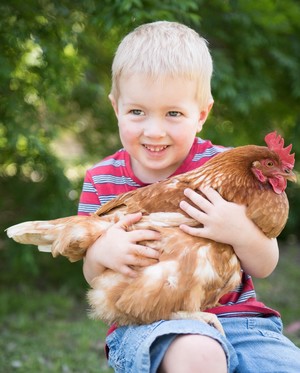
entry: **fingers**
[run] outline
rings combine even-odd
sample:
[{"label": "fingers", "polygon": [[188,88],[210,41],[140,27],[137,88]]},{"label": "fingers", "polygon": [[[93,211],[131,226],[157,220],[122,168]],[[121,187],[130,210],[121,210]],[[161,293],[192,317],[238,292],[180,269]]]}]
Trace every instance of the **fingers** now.
[{"label": "fingers", "polygon": [[218,192],[211,188],[204,188],[198,189],[204,194],[202,195],[193,190],[189,188],[188,188],[184,190],[184,195],[188,198],[196,205],[204,211],[205,211],[210,208],[213,203],[214,205],[214,202],[217,202],[218,197],[222,198],[221,197]]},{"label": "fingers", "polygon": [[131,230],[130,229],[131,226],[140,221],[142,217],[142,213],[138,213],[126,215],[119,220],[115,225],[115,227],[123,229],[125,231],[129,231],[129,238],[130,236],[132,242],[134,241],[136,242],[150,240],[160,240],[161,237],[159,232],[149,229],[138,229],[138,226]]},{"label": "fingers", "polygon": [[204,237],[205,229],[203,228],[198,228],[187,226],[189,225],[182,224],[181,226],[180,224],[180,229],[186,233],[193,236],[200,237]]},{"label": "fingers", "polygon": [[[151,259],[158,259],[160,255],[159,251],[156,249],[151,248],[146,246],[138,245],[134,245],[131,252],[133,254],[137,257],[141,258],[145,258],[146,260]],[[140,264],[134,263],[131,264],[138,265]]]},{"label": "fingers", "polygon": [[132,242],[149,241],[157,241],[161,239],[161,237],[160,233],[154,230],[148,229],[136,229],[139,227],[137,227],[130,231],[130,227],[134,224],[141,220],[142,216],[142,213],[134,213],[136,214],[132,214],[126,215],[117,222],[114,227],[116,228],[120,228],[125,231],[128,235],[129,239]]},{"label": "fingers", "polygon": [[138,276],[138,275],[137,271],[136,271],[129,266],[128,265],[124,265],[117,271],[124,275],[130,277],[134,278]]},{"label": "fingers", "polygon": [[204,214],[197,214],[197,209],[199,212],[199,208],[203,213],[209,213],[216,205],[220,204],[220,202],[224,201],[221,195],[217,191],[210,187],[203,188],[199,188],[203,195],[200,194],[193,190],[189,188],[184,190],[184,194],[192,203],[198,207],[194,207],[185,201],[181,201],[180,206],[184,211],[192,217],[198,220]]},{"label": "fingers", "polygon": [[130,214],[123,217],[108,230],[106,236],[110,243],[115,242],[114,246],[115,258],[114,262],[108,266],[125,276],[134,277],[138,276],[138,268],[144,267],[155,264],[159,259],[160,254],[159,249],[159,242],[161,239],[160,233],[156,231],[148,229],[138,229],[138,223],[142,217],[142,213],[138,213],[134,214]]},{"label": "fingers", "polygon": [[211,203],[217,202],[223,199],[219,193],[214,189],[210,187],[200,187],[199,189],[206,197]]},{"label": "fingers", "polygon": [[130,267],[131,270],[133,270],[132,266],[135,267],[145,267],[151,265],[152,265],[158,262],[160,254],[157,250],[140,245],[133,245],[131,249],[128,253],[124,259],[124,265]]},{"label": "fingers", "polygon": [[134,245],[130,254],[128,254],[125,260],[126,264],[124,264],[119,268],[119,272],[127,276],[132,277],[136,277],[138,274],[137,270],[133,267],[146,267],[154,264],[158,262],[160,253],[158,251],[144,246],[138,245]]},{"label": "fingers", "polygon": [[[200,203],[197,204],[198,207],[195,207],[185,201],[181,201],[180,204],[180,208],[185,212],[191,217],[197,221],[201,223],[203,223],[203,219],[205,219],[205,215],[204,208],[199,206]],[[193,201],[195,204],[197,203]]]},{"label": "fingers", "polygon": [[149,241],[153,241],[157,240],[157,241],[161,239],[161,236],[159,232],[152,230],[140,229],[136,229],[129,232],[128,231],[128,235],[129,237],[131,242]]},{"label": "fingers", "polygon": [[130,264],[130,266],[139,267],[146,267],[150,265],[152,265],[158,262],[158,259],[153,259],[142,257],[133,256],[131,259]]},{"label": "fingers", "polygon": [[214,203],[217,204],[218,198],[222,198],[214,189],[210,188],[202,188],[200,189],[204,196],[198,193],[191,189],[187,188],[184,192],[185,196],[194,204],[191,204],[186,201],[180,201],[180,208],[184,211],[191,217],[200,223],[203,227],[191,227],[185,224],[181,225],[180,228],[186,233],[193,236],[204,237],[207,230],[206,225],[210,220],[210,215],[215,207]]},{"label": "fingers", "polygon": [[133,224],[138,222],[142,218],[142,214],[141,212],[137,212],[139,213],[125,215],[125,216],[120,219],[116,225],[117,227],[121,227],[122,229],[127,230],[129,226],[133,225]]}]

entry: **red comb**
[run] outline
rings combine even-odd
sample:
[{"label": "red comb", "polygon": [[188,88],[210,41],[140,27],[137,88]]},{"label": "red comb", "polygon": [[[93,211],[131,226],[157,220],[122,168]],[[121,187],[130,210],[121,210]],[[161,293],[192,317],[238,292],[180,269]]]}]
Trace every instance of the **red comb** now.
[{"label": "red comb", "polygon": [[292,144],[284,148],[284,139],[274,131],[270,133],[265,136],[265,141],[269,149],[275,152],[279,155],[281,160],[285,163],[291,168],[293,168],[295,161],[295,154],[290,154],[290,152],[292,148]]}]

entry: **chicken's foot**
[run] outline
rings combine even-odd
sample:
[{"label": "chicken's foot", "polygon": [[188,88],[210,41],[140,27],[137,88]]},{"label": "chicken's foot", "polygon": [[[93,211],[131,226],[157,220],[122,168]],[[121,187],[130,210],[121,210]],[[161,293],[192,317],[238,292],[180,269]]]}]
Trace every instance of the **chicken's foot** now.
[{"label": "chicken's foot", "polygon": [[223,335],[225,335],[224,329],[223,329],[222,325],[218,319],[218,317],[214,314],[206,312],[200,312],[202,311],[197,312],[179,311],[177,312],[173,312],[170,318],[176,320],[181,319],[185,319],[198,320],[206,323],[214,327]]}]

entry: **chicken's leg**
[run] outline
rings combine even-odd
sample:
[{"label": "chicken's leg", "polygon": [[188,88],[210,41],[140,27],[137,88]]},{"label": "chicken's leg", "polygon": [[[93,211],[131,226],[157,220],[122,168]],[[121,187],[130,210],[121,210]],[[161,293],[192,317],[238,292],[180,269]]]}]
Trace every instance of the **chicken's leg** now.
[{"label": "chicken's leg", "polygon": [[179,312],[173,312],[170,318],[174,320],[185,319],[198,320],[204,322],[205,322],[214,327],[223,335],[225,335],[224,329],[223,329],[222,325],[215,314],[204,312],[198,311],[200,312],[177,311]]}]

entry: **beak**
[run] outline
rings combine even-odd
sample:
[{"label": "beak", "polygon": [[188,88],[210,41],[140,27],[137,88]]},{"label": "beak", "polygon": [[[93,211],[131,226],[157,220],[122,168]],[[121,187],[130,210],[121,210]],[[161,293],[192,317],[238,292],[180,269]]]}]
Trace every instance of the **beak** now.
[{"label": "beak", "polygon": [[291,170],[288,174],[286,173],[285,172],[284,177],[288,180],[293,182],[297,182],[297,178],[296,174],[292,171]]}]

